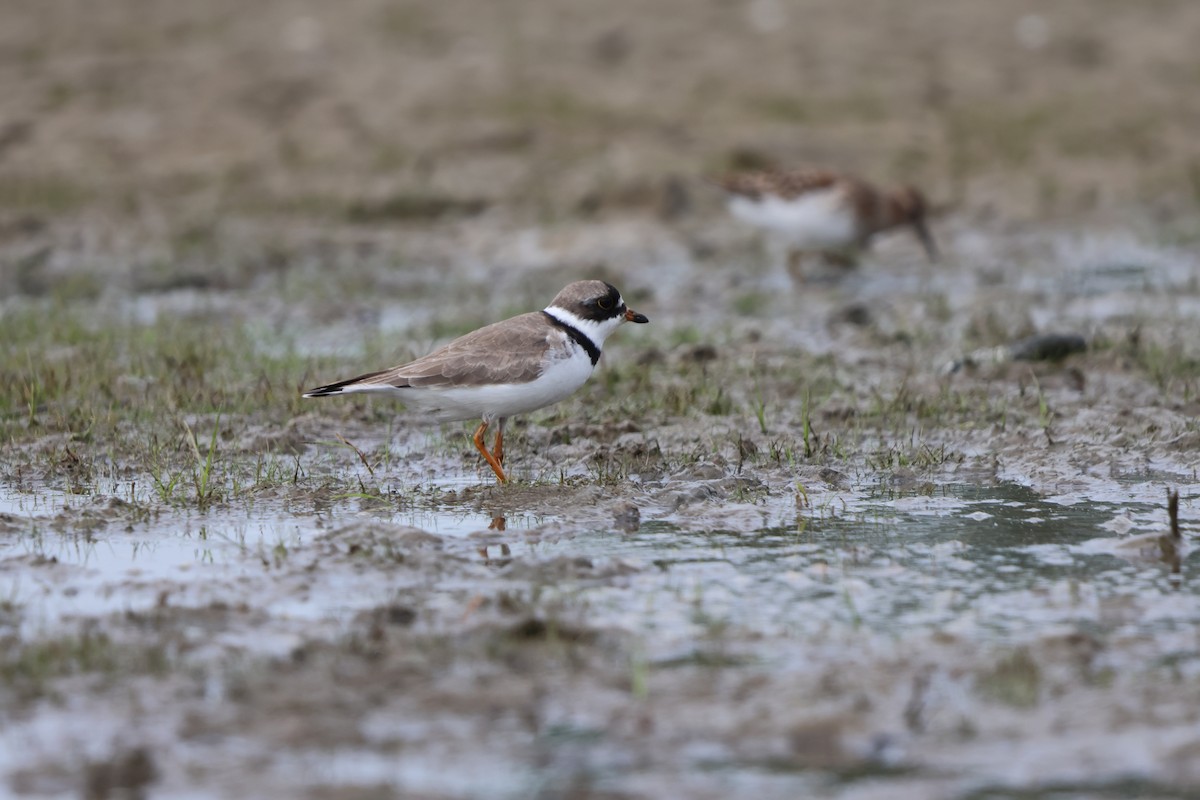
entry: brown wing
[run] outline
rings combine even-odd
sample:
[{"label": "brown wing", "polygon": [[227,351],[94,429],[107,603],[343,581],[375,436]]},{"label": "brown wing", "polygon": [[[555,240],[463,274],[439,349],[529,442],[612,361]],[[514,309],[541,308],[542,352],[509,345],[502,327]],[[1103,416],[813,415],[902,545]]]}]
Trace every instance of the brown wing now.
[{"label": "brown wing", "polygon": [[540,374],[548,345],[560,342],[563,334],[547,322],[542,312],[531,312],[475,330],[412,362],[360,378],[357,383],[404,387],[473,386],[492,383],[522,383],[532,381]]},{"label": "brown wing", "polygon": [[715,180],[716,184],[728,192],[756,199],[766,194],[774,194],[789,200],[814,190],[824,189],[843,183],[854,182],[854,178],[825,169],[806,168],[781,171],[762,171],[731,174]]}]

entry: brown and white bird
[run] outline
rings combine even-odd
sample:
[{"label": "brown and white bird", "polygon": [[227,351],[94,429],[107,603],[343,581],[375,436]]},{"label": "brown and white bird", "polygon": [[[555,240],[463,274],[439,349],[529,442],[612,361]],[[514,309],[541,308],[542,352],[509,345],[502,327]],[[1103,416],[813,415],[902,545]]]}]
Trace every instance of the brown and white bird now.
[{"label": "brown and white bird", "polygon": [[[319,387],[303,394],[307,398],[356,393],[382,393],[427,412],[433,419],[445,422],[481,418],[473,437],[475,445],[501,482],[505,482],[503,435],[508,418],[562,401],[584,385],[600,359],[602,346],[607,337],[625,322],[646,323],[649,319],[627,307],[616,287],[596,279],[569,283],[543,311],[523,314],[477,329],[412,362]],[[493,422],[498,425],[493,451],[487,451],[483,436]]]},{"label": "brown and white bird", "polygon": [[857,252],[865,249],[876,234],[900,226],[911,226],[931,261],[937,260],[938,251],[926,222],[927,204],[923,195],[910,185],[884,191],[854,176],[825,169],[796,169],[792,170],[736,173],[712,181],[727,193],[727,205],[733,216],[749,224],[771,231],[784,238],[792,249],[801,253],[813,252],[853,259]]}]

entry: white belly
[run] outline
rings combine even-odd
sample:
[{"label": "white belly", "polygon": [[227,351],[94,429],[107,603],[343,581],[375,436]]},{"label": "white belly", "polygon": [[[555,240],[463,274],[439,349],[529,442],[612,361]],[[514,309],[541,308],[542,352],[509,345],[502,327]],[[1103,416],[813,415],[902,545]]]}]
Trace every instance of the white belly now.
[{"label": "white belly", "polygon": [[425,411],[439,421],[454,421],[480,418],[499,419],[529,412],[561,401],[579,389],[593,372],[593,366],[583,350],[576,350],[572,357],[551,362],[538,378],[527,383],[443,388],[438,387],[393,389],[391,395],[408,405]]},{"label": "white belly", "polygon": [[779,233],[787,237],[796,247],[814,249],[836,249],[848,247],[856,243],[858,234],[853,215],[838,192],[830,190],[810,192],[789,200],[766,195],[756,200],[740,196],[730,197],[729,208],[732,215],[749,224]]}]

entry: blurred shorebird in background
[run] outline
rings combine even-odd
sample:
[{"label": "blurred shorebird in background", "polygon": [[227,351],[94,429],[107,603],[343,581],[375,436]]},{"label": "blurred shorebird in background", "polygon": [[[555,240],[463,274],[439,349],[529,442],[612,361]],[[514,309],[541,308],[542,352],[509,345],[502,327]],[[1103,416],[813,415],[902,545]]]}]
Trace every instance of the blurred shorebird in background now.
[{"label": "blurred shorebird in background", "polygon": [[788,245],[788,270],[794,270],[805,253],[820,253],[828,260],[841,266],[854,266],[859,253],[868,247],[876,234],[898,227],[910,226],[932,262],[938,259],[938,250],[927,224],[927,203],[922,193],[909,185],[884,190],[852,175],[824,169],[809,168],[734,173],[710,181],[726,193],[728,209],[735,218],[774,233]]}]

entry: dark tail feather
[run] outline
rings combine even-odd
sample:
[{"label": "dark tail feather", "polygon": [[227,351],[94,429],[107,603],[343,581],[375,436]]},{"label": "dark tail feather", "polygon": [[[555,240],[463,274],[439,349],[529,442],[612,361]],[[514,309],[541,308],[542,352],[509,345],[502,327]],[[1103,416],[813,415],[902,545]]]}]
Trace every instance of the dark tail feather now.
[{"label": "dark tail feather", "polygon": [[302,394],[303,398],[315,398],[335,395],[343,393],[343,389],[348,386],[353,385],[382,374],[381,372],[368,373],[349,379],[316,388]]}]

